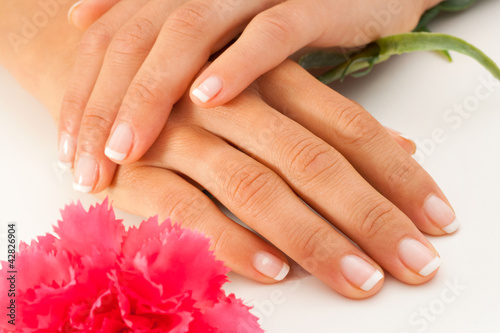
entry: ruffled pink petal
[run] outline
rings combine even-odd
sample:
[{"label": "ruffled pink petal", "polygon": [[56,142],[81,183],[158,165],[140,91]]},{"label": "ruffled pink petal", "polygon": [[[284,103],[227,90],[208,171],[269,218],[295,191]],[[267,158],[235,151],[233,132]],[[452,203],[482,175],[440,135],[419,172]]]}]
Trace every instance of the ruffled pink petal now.
[{"label": "ruffled pink petal", "polygon": [[87,213],[80,202],[66,206],[61,212],[62,220],[58,222],[58,226],[54,226],[54,231],[60,236],[62,247],[67,251],[79,255],[88,255],[89,249],[93,246],[100,248],[106,249],[115,253],[120,253],[122,240],[125,230],[121,220],[116,219],[113,209],[108,206],[108,198],[101,205],[91,206]]},{"label": "ruffled pink petal", "polygon": [[[216,260],[214,255],[209,249],[209,239],[203,235],[186,229],[182,229],[178,224],[172,226],[168,226],[169,232],[161,235],[163,245],[153,261],[149,266],[149,275],[152,281],[156,283],[161,284],[164,288],[163,298],[169,298],[177,294],[181,294],[187,291],[192,292],[192,296],[197,302],[197,306],[200,308],[214,304],[217,300],[221,287],[227,280],[226,274],[228,270],[221,261]],[[204,284],[199,282],[204,280]]]},{"label": "ruffled pink petal", "polygon": [[241,300],[236,298],[234,294],[231,294],[227,297],[221,298],[220,302],[216,304],[211,308],[206,308],[204,315],[204,320],[213,327],[217,329],[218,332],[225,333],[241,332],[242,333],[260,333],[264,332],[260,327],[258,323],[258,318],[249,312],[249,307],[243,304]]},{"label": "ruffled pink petal", "polygon": [[[171,224],[169,220],[159,225],[156,217],[145,221],[137,228],[133,227],[126,232],[121,221],[116,219],[106,200],[103,204],[91,207],[87,213],[80,203],[68,206],[62,213],[63,218],[54,229],[59,235],[60,239],[48,234],[29,244],[21,243],[16,264],[17,271],[30,273],[18,275],[17,296],[17,329],[25,333],[82,332],[94,333],[135,332],[205,333],[216,332],[235,332],[243,327],[248,332],[262,332],[258,326],[256,318],[249,313],[246,306],[232,295],[227,298],[221,287],[227,281],[226,274],[228,270],[209,250],[209,240],[202,235]],[[2,261],[0,288],[2,296],[8,292],[8,264]],[[4,322],[0,322],[0,330],[9,330]],[[0,303],[4,308],[6,299],[1,298]]]},{"label": "ruffled pink petal", "polygon": [[69,270],[70,264],[70,259],[66,252],[53,249],[48,251],[38,244],[27,248],[18,253],[16,260],[17,268],[19,272],[29,272],[29,274],[19,274],[18,283],[18,289],[24,290],[38,286],[41,284],[50,285],[54,283],[61,286],[67,284],[71,279]]}]

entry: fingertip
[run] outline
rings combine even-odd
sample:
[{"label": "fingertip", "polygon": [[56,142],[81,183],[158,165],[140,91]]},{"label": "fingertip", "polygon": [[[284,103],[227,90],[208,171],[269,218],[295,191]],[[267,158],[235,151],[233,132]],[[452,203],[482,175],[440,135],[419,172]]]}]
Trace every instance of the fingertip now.
[{"label": "fingertip", "polygon": [[127,156],[127,153],[122,153],[115,151],[108,147],[106,147],[105,150],[105,155],[110,159],[116,162],[120,162],[124,160]]},{"label": "fingertip", "polygon": [[415,238],[407,237],[400,242],[398,247],[399,257],[404,266],[411,272],[403,281],[409,284],[416,285],[425,283],[432,279],[438,271],[442,263],[442,260],[439,255],[430,243],[420,241]]},{"label": "fingertip", "polygon": [[269,283],[275,282],[279,282],[283,280],[287,276],[290,271],[290,265],[284,260],[277,256],[266,251],[259,251],[253,255],[252,261],[252,265],[256,271],[268,278],[272,279]]},{"label": "fingertip", "polygon": [[117,163],[121,163],[129,156],[134,144],[134,131],[130,125],[126,123],[119,123],[112,131],[110,135],[107,143],[105,149],[105,154],[108,158]]},{"label": "fingertip", "polygon": [[80,0],[76,2],[69,8],[67,16],[69,23],[76,27],[77,28],[82,30],[85,28],[82,22],[81,18],[80,11],[78,10],[83,2],[83,0]]},{"label": "fingertip", "polygon": [[384,276],[382,269],[372,262],[362,258],[360,256],[353,254],[345,255],[340,262],[340,272],[344,279],[350,286],[342,293],[347,297],[355,299],[363,299],[372,296],[380,290],[383,284]]},{"label": "fingertip", "polygon": [[[222,90],[224,85],[222,80],[219,76],[211,75],[206,78],[202,80],[197,80],[193,86],[194,87],[191,92],[191,100],[196,104],[202,106],[206,106],[208,102],[213,102],[215,98],[219,95]],[[211,103],[212,105],[215,103]]]}]

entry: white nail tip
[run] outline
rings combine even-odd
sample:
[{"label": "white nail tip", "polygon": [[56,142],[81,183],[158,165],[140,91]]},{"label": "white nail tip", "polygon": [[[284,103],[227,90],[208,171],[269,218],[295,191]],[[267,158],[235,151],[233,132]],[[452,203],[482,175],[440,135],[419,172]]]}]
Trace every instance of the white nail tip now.
[{"label": "white nail tip", "polygon": [[76,183],[73,183],[73,189],[76,191],[84,193],[89,193],[91,192],[93,187],[91,186],[86,186],[80,185]]},{"label": "white nail tip", "polygon": [[199,99],[202,103],[205,103],[211,98],[208,96],[199,89],[197,87],[196,89],[192,91],[192,95],[193,95]]},{"label": "white nail tip", "polygon": [[59,160],[58,161],[58,167],[62,170],[71,170],[72,168],[72,163],[69,163],[63,162]]},{"label": "white nail tip", "polygon": [[439,268],[441,264],[441,259],[438,257],[436,257],[431,261],[424,267],[419,271],[419,274],[423,276],[428,276],[438,268]]},{"label": "white nail tip", "polygon": [[459,223],[457,219],[455,219],[452,223],[447,226],[443,228],[442,229],[447,233],[452,233],[456,231],[459,227]]},{"label": "white nail tip", "polygon": [[280,281],[284,279],[288,274],[290,270],[290,266],[288,264],[284,263],[283,264],[281,271],[273,278],[277,281]]},{"label": "white nail tip", "polygon": [[370,290],[383,278],[383,274],[380,271],[376,270],[367,281],[366,280],[360,288],[365,291],[369,291]]},{"label": "white nail tip", "polygon": [[69,22],[73,24],[71,17],[73,10],[83,2],[83,0],[81,0],[76,2],[70,7],[70,9],[68,11],[67,17]]},{"label": "white nail tip", "polygon": [[113,160],[120,161],[124,160],[127,155],[127,154],[117,152],[107,147],[105,149],[105,155],[109,158]]}]

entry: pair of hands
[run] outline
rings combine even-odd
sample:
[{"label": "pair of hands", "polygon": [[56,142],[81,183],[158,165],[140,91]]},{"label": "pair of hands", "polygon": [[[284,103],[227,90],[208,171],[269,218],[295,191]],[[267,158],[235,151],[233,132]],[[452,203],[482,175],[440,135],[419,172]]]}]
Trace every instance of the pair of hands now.
[{"label": "pair of hands", "polygon": [[[164,129],[150,150],[138,162],[120,167],[114,182],[105,192],[117,203],[135,213],[146,216],[156,213],[209,235],[216,255],[236,272],[261,282],[268,283],[283,279],[289,271],[289,264],[282,252],[339,293],[352,298],[365,298],[377,292],[383,284],[383,268],[398,279],[409,284],[421,284],[432,278],[441,263],[438,254],[422,233],[441,235],[456,230],[455,215],[435,182],[374,118],[360,106],[326,87],[292,61],[287,61],[262,77],[234,100],[222,106],[207,110],[192,103],[187,95],[176,104]],[[269,243],[229,219],[196,185],[203,187],[250,227],[267,239]],[[317,215],[308,205],[322,216]]]},{"label": "pair of hands", "polygon": [[[116,206],[137,214],[148,216],[159,214],[205,233],[213,239],[213,248],[217,256],[236,272],[261,282],[269,283],[282,279],[288,271],[287,255],[339,293],[352,298],[366,298],[377,292],[383,284],[383,268],[401,281],[412,284],[421,284],[431,279],[439,265],[438,254],[420,231],[437,236],[453,232],[457,225],[454,214],[442,192],[431,178],[372,116],[358,105],[323,85],[293,62],[286,62],[259,79],[234,100],[223,106],[208,110],[193,104],[188,94],[174,107],[170,119],[151,148],[139,161],[119,167],[112,184],[102,195],[110,195]],[[66,42],[82,38],[78,31],[65,31],[60,21],[41,32],[21,58],[27,63],[16,66],[24,70],[16,74],[21,81],[30,82],[37,80],[27,75],[40,75],[45,85],[36,85],[31,89],[57,115],[54,106],[62,100],[63,91],[72,78],[68,68],[72,64],[77,48]],[[267,239],[269,243],[229,219],[196,186],[205,187],[242,220]],[[331,224],[343,232],[349,239],[336,231]],[[321,217],[308,208],[306,203],[317,211]],[[353,245],[349,240],[356,242],[360,248]]]},{"label": "pair of hands", "polygon": [[363,45],[381,36],[411,30],[425,9],[439,2],[435,0],[379,0],[361,1],[317,0],[312,2],[303,0],[114,0],[86,0],[69,10],[70,21],[87,31],[82,39],[75,67],[62,104],[59,130],[60,164],[66,168],[75,167],[75,189],[85,192],[100,192],[110,184],[117,164],[127,164],[137,161],[153,144],[166,122],[172,107],[185,92],[210,57],[240,33],[241,37],[199,75],[190,88],[190,97],[195,104],[205,107],[221,106],[239,94],[261,75],[278,65],[290,55],[305,46],[324,47],[350,47]]}]

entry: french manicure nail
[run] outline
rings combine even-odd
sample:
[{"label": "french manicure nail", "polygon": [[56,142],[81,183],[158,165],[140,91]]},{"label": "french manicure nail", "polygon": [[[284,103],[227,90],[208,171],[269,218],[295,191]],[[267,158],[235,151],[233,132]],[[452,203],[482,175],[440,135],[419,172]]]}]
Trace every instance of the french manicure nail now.
[{"label": "french manicure nail", "polygon": [[411,139],[407,136],[400,132],[395,130],[388,127],[385,127],[393,136],[399,138],[399,139],[404,141],[406,145],[407,145],[413,148],[412,149],[413,155],[416,151],[416,143]]},{"label": "french manicure nail", "polygon": [[98,169],[98,165],[94,157],[83,155],[81,155],[76,166],[74,174],[74,179],[73,186],[74,190],[85,193],[91,192],[95,185],[97,178]]},{"label": "french manicure nail", "polygon": [[76,140],[71,136],[67,133],[63,132],[61,135],[59,143],[58,162],[59,167],[64,170],[68,170],[72,168],[76,150]]},{"label": "french manicure nail", "polygon": [[411,270],[423,276],[428,276],[433,272],[438,269],[441,263],[441,259],[432,251],[420,242],[414,239],[410,238],[406,238],[401,241],[399,248],[399,256],[402,262]]},{"label": "french manicure nail", "polygon": [[383,274],[369,263],[359,257],[355,255],[348,255],[343,257],[340,264],[340,268],[341,272],[346,279],[351,283],[357,287],[365,291],[369,291],[383,278]]},{"label": "french manicure nail", "polygon": [[264,275],[269,277],[277,281],[283,280],[287,275],[290,269],[289,265],[277,257],[267,252],[263,251],[259,251],[254,255],[253,260],[253,265],[255,269]]},{"label": "french manicure nail", "polygon": [[430,220],[436,224],[443,230],[447,233],[452,233],[457,230],[459,226],[459,222],[457,221],[456,216],[452,209],[441,199],[435,195],[430,195],[426,200],[424,204],[423,209],[425,214]]},{"label": "french manicure nail", "polygon": [[67,14],[68,20],[69,22],[74,25],[74,23],[72,17],[73,12],[78,6],[82,4],[83,0],[81,0],[76,2],[70,7],[70,9],[68,11],[68,16]]},{"label": "french manicure nail", "polygon": [[105,149],[105,155],[113,160],[120,161],[124,160],[130,152],[132,148],[134,138],[134,134],[129,124],[121,123],[115,129],[111,135],[109,142]]},{"label": "french manicure nail", "polygon": [[201,83],[197,88],[192,91],[192,94],[199,99],[202,103],[206,103],[219,93],[222,88],[222,80],[215,76],[211,76]]}]

